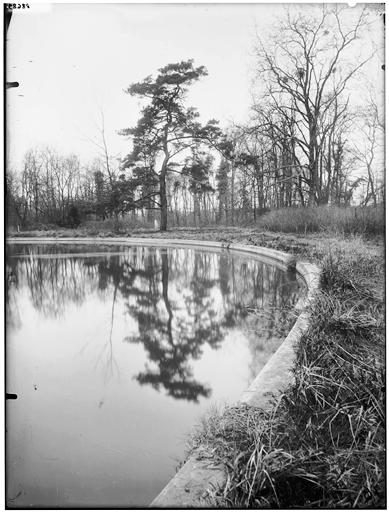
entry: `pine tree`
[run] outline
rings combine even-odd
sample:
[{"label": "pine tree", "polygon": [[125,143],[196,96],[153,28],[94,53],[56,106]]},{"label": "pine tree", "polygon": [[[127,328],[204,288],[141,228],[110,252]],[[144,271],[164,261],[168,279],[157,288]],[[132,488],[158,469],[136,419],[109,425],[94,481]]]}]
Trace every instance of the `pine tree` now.
[{"label": "pine tree", "polygon": [[[191,148],[195,142],[203,141],[209,144],[214,144],[220,135],[220,131],[215,120],[211,120],[203,127],[198,121],[199,113],[193,108],[186,108],[183,103],[189,86],[207,74],[205,66],[193,67],[193,60],[189,60],[178,63],[170,64],[160,69],[156,79],[149,76],[141,82],[132,84],[126,92],[133,96],[138,96],[149,100],[148,104],[142,109],[142,115],[136,127],[122,130],[120,134],[132,137],[133,143],[133,150],[126,160],[124,165],[130,167],[146,161],[145,171],[158,179],[159,186],[155,194],[159,196],[158,206],[161,212],[161,218],[160,229],[164,231],[167,227],[167,214],[168,206],[166,181],[168,172],[178,172],[174,166],[173,159],[183,151]],[[158,170],[154,164],[161,160]]]}]

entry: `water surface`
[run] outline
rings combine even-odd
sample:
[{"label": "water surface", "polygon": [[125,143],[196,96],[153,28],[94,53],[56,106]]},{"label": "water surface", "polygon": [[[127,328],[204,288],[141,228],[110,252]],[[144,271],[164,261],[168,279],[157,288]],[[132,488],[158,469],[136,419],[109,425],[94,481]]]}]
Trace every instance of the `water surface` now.
[{"label": "water surface", "polygon": [[301,291],[296,275],[247,257],[195,249],[72,245],[12,244],[7,251],[7,338],[6,342],[7,392],[18,394],[17,400],[7,400],[7,497],[9,507],[108,508],[147,506],[174,474],[178,461],[184,456],[186,435],[202,414],[213,404],[220,405],[236,401],[279,345],[296,318],[293,309]]}]

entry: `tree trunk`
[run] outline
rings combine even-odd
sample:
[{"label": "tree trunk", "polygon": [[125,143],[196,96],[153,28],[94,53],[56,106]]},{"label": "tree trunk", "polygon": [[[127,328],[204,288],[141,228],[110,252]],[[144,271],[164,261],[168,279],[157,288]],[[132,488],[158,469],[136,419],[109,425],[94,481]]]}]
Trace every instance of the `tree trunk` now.
[{"label": "tree trunk", "polygon": [[160,230],[162,231],[166,231],[167,229],[167,215],[168,207],[167,203],[166,184],[166,171],[162,170],[160,177],[160,195],[161,207],[160,226]]},{"label": "tree trunk", "polygon": [[234,161],[231,165],[231,225],[234,226],[234,217],[235,199],[235,194],[234,196],[235,188],[235,163]]},{"label": "tree trunk", "polygon": [[169,153],[168,144],[168,135],[169,123],[165,126],[164,149],[164,159],[162,165],[160,176],[160,200],[161,204],[160,231],[167,231],[167,218],[168,208],[166,187],[166,183],[167,165],[170,157]]}]

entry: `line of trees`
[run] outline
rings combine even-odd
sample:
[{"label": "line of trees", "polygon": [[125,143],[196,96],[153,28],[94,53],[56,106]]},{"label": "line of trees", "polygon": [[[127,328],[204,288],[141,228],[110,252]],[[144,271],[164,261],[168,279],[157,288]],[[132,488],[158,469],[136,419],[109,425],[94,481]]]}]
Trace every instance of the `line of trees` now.
[{"label": "line of trees", "polygon": [[201,225],[215,222],[232,224],[252,220],[270,209],[295,206],[348,205],[353,201],[363,205],[382,203],[384,198],[383,164],[381,160],[384,124],[373,86],[363,106],[355,105],[355,79],[361,80],[360,71],[373,56],[365,48],[365,34],[371,15],[365,8],[351,23],[346,16],[344,7],[322,5],[301,10],[289,9],[266,43],[258,39],[256,51],[256,79],[250,121],[245,125],[233,126],[223,132],[215,119],[202,124],[195,108],[185,106],[188,87],[208,74],[203,66],[195,67],[192,60],[166,65],[155,75],[129,86],[126,92],[145,102],[137,125],[119,132],[131,142],[131,152],[119,161],[110,157],[105,139],[103,117],[98,158],[84,167],[75,155],[64,157],[49,149],[27,152],[20,173],[7,172],[6,186],[9,224],[24,226],[39,222],[75,227],[85,218],[92,217],[100,219],[130,217],[152,223],[159,217],[160,230],[166,230],[168,225]]}]

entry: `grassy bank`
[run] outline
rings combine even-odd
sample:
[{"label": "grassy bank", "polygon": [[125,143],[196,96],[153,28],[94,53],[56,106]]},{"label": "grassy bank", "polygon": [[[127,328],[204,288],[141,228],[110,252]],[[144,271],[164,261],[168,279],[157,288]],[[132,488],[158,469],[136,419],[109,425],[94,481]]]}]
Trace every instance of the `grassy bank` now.
[{"label": "grassy bank", "polygon": [[312,310],[312,325],[298,347],[294,371],[295,381],[275,404],[273,410],[267,413],[255,408],[243,407],[229,407],[222,411],[210,413],[197,428],[191,440],[191,450],[200,446],[225,464],[228,474],[226,487],[214,495],[212,504],[221,507],[264,508],[317,507],[322,508],[385,507],[384,350],[383,256],[367,247],[359,238],[347,241],[339,241],[335,248],[319,242],[310,252],[312,258],[320,261],[323,269],[322,290]]}]

